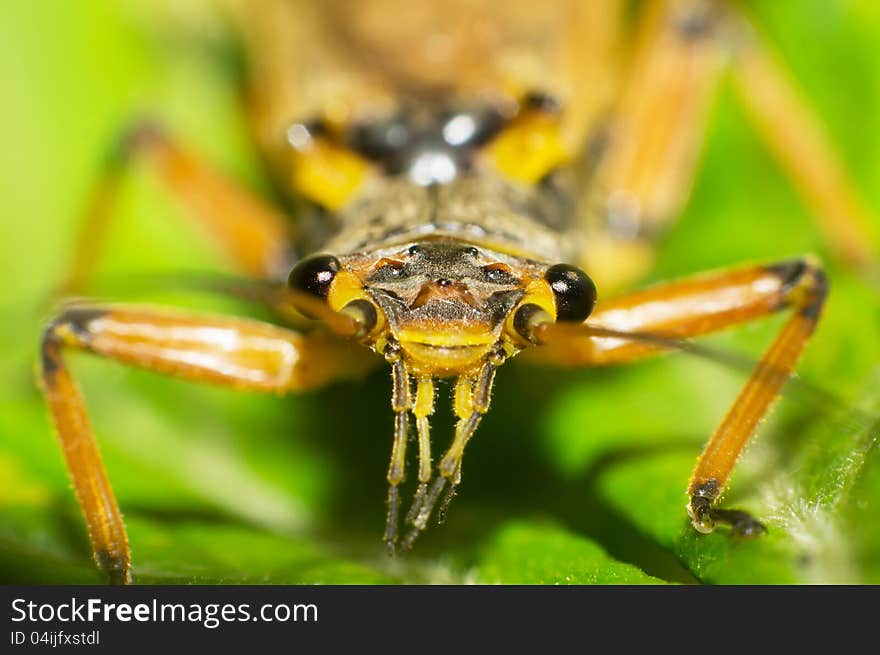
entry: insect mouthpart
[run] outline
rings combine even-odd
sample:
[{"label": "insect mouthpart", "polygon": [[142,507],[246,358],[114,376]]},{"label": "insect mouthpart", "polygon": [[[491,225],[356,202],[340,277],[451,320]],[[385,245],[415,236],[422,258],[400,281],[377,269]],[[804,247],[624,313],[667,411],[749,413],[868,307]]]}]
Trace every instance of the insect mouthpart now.
[{"label": "insect mouthpart", "polygon": [[[564,263],[551,266],[450,238],[426,238],[417,242],[384,246],[372,251],[343,256],[317,254],[299,263],[290,274],[290,288],[324,305],[324,317],[318,315],[318,307],[302,306],[318,318],[344,315],[361,328],[348,334],[382,355],[391,367],[394,438],[388,476],[388,514],[384,539],[390,553],[397,548],[401,501],[400,486],[403,481],[411,420],[415,420],[419,454],[418,485],[411,505],[402,522],[410,527],[401,544],[407,550],[427,525],[436,508],[441,519],[460,482],[463,452],[490,406],[492,386],[497,368],[522,348],[539,343],[538,329],[555,321],[579,323],[591,313],[597,296],[594,284],[582,270]],[[458,420],[452,442],[434,469],[431,460],[430,417],[434,412],[435,379],[456,377],[453,410]]]},{"label": "insect mouthpart", "polygon": [[419,243],[378,258],[366,276],[364,288],[388,319],[389,336],[396,340],[413,373],[442,377],[467,374],[479,366],[501,337],[505,319],[523,295],[522,280],[509,265],[497,262],[494,254],[482,253],[471,245],[456,241],[438,240]]},{"label": "insect mouthpart", "polygon": [[[430,239],[343,257],[318,256],[314,263],[301,264],[301,274],[291,275],[292,286],[325,298],[332,310],[351,316],[360,323],[375,322],[373,331],[359,340],[384,356],[391,368],[394,438],[387,478],[389,485],[385,540],[390,554],[397,548],[399,524],[409,525],[401,546],[407,550],[427,525],[437,507],[441,518],[459,483],[464,449],[488,409],[496,369],[517,349],[504,338],[506,323],[525,294],[526,275],[514,258],[453,239]],[[458,421],[452,441],[436,467],[432,466],[430,420],[434,410],[435,379],[456,377],[453,409]],[[404,479],[406,452],[412,419],[418,436],[418,484],[409,511],[401,517],[400,486]]]},{"label": "insect mouthpart", "polygon": [[461,464],[465,447],[474,434],[482,418],[488,410],[496,370],[510,354],[500,342],[482,350],[482,357],[465,373],[460,374],[456,380],[453,407],[458,420],[452,442],[433,473],[431,457],[430,418],[434,410],[434,375],[412,370],[412,342],[406,357],[403,346],[395,338],[386,342],[383,352],[392,369],[392,408],[395,413],[395,426],[391,460],[387,477],[389,485],[385,541],[390,555],[394,553],[398,537],[400,498],[399,488],[404,478],[410,414],[415,419],[418,442],[418,484],[411,506],[404,518],[404,523],[411,526],[402,543],[403,550],[409,549],[417,537],[427,526],[435,507],[439,504],[439,522],[443,521],[449,503],[454,496],[461,479]]}]

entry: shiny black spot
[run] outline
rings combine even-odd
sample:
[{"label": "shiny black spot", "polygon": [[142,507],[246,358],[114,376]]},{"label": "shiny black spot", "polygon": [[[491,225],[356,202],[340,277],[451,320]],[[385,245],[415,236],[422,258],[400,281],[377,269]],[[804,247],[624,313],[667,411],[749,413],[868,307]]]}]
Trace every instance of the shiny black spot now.
[{"label": "shiny black spot", "polygon": [[[479,107],[447,114],[441,122],[441,130],[445,142],[455,147],[477,147],[486,143],[498,133],[504,125],[506,118],[494,107]],[[461,129],[465,126],[470,129]],[[460,128],[460,132],[454,128]]]},{"label": "shiny black spot", "polygon": [[288,284],[291,289],[308,293],[321,298],[326,298],[333,279],[340,269],[340,261],[332,255],[314,255],[299,262],[290,273],[288,280]]},{"label": "shiny black spot", "polygon": [[[346,146],[382,167],[385,173],[391,175],[409,175],[417,180],[425,178],[424,166],[427,157],[443,161],[452,168],[444,174],[456,175],[470,169],[477,148],[491,139],[503,126],[505,118],[493,107],[458,107],[450,106],[427,113],[406,108],[388,117],[356,124],[349,129],[343,140]],[[433,182],[428,178],[423,184],[428,185]]]},{"label": "shiny black spot", "polygon": [[566,264],[557,264],[547,270],[544,277],[551,287],[555,296],[557,308],[557,320],[575,322],[585,320],[592,312],[596,302],[597,294],[595,284],[583,271],[574,266]]},{"label": "shiny black spot", "polygon": [[452,281],[448,279],[444,278],[441,278],[436,280],[437,287],[438,286],[443,287],[447,287],[451,285]]},{"label": "shiny black spot", "polygon": [[423,249],[418,244],[414,244],[409,247],[407,251],[407,255],[413,256],[420,253]]},{"label": "shiny black spot", "polygon": [[466,247],[464,251],[467,255],[475,257],[479,255],[479,251],[476,247],[470,246],[472,247]]},{"label": "shiny black spot", "polygon": [[386,159],[393,153],[406,147],[412,139],[411,128],[405,115],[399,114],[376,122],[372,122],[355,125],[350,131],[347,140],[349,147],[367,158],[378,161]]},{"label": "shiny black spot", "polygon": [[308,121],[296,122],[289,125],[287,131],[287,140],[290,146],[297,150],[302,150],[308,147],[311,142],[318,138],[327,139],[332,139],[332,136],[326,123],[319,119],[314,119]]}]

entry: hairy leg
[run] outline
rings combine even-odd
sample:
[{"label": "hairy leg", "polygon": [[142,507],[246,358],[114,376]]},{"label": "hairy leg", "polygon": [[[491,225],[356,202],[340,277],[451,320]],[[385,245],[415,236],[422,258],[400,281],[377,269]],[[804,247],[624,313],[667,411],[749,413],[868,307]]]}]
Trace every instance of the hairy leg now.
[{"label": "hairy leg", "polygon": [[765,266],[747,267],[656,286],[600,305],[584,325],[572,325],[547,323],[535,328],[534,340],[544,346],[525,351],[524,355],[534,360],[566,366],[599,366],[628,362],[669,350],[668,342],[604,335],[603,330],[678,339],[698,336],[757,319],[778,311],[791,310],[791,315],[760,360],[737,398],[703,450],[688,486],[688,511],[697,530],[709,533],[718,521],[732,523],[736,531],[747,534],[761,530],[760,525],[745,514],[715,507],[740,454],[794,370],[803,349],[813,333],[827,294],[827,280],[823,271],[809,258]]},{"label": "hairy leg", "polygon": [[96,561],[113,583],[128,583],[131,579],[131,558],[124,524],[100,454],[81,393],[62,356],[65,350],[83,350],[116,361],[176,377],[241,389],[280,394],[319,387],[333,380],[362,374],[375,360],[364,348],[322,333],[304,335],[264,323],[226,317],[196,315],[142,307],[82,305],[65,309],[45,330],[42,348],[41,385],[61,444],[79,504],[83,511]]}]

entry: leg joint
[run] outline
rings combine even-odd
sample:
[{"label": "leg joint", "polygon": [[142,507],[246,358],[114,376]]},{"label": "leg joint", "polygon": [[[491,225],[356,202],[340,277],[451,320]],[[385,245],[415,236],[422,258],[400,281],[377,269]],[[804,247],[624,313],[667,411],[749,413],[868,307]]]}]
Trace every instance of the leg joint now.
[{"label": "leg joint", "polygon": [[818,260],[809,256],[768,266],[768,270],[778,276],[783,281],[782,292],[782,306],[795,306],[802,315],[813,320],[817,320],[823,306],[829,290],[829,283],[827,275]]},{"label": "leg joint", "polygon": [[102,549],[95,552],[95,559],[100,569],[107,574],[111,585],[125,585],[131,583],[131,570],[128,556],[125,554],[113,553],[107,550]]},{"label": "leg joint", "polygon": [[91,339],[92,333],[89,323],[106,314],[106,310],[87,307],[72,307],[63,310],[61,314],[49,323],[44,330],[41,347],[41,361],[43,373],[49,375],[54,374],[61,366],[60,348],[65,345],[88,345]]},{"label": "leg joint", "polygon": [[692,487],[691,496],[694,499],[706,499],[710,504],[715,502],[718,498],[721,490],[718,480],[715,478],[709,478],[709,479],[697,485]]},{"label": "leg joint", "polygon": [[75,342],[80,343],[88,343],[92,334],[91,323],[107,314],[107,310],[91,307],[70,307],[63,310],[60,315],[50,322],[44,333],[44,342],[61,343]]},{"label": "leg joint", "polygon": [[717,28],[723,17],[721,3],[710,1],[698,3],[694,6],[690,6],[673,16],[674,28],[681,39],[686,42],[694,42],[705,39],[716,37]]},{"label": "leg joint", "polygon": [[106,165],[111,169],[117,169],[125,167],[137,153],[148,151],[153,147],[167,142],[167,134],[164,128],[156,121],[149,119],[141,119],[126,127],[118,136],[108,154]]}]

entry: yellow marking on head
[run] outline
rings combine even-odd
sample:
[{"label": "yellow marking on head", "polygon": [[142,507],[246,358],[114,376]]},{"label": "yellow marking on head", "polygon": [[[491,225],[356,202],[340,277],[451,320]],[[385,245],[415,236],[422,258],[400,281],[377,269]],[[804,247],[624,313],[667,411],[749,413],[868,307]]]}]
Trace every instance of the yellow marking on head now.
[{"label": "yellow marking on head", "polygon": [[455,375],[474,374],[481,366],[494,344],[479,345],[462,347],[444,347],[432,345],[427,345],[416,342],[405,342],[401,341],[400,344],[406,358],[410,370],[414,375],[440,377],[447,377]]},{"label": "yellow marking on head", "polygon": [[474,347],[488,345],[494,343],[496,338],[492,331],[487,327],[469,330],[465,327],[456,326],[452,329],[439,329],[428,326],[423,327],[413,326],[401,328],[396,336],[401,343],[416,343],[424,345],[445,348]]},{"label": "yellow marking on head", "polygon": [[426,323],[407,323],[397,328],[395,335],[414,373],[439,377],[469,373],[479,368],[485,358],[497,340],[497,336],[489,325],[482,324]]},{"label": "yellow marking on head", "polygon": [[490,164],[504,176],[513,180],[532,184],[538,181],[551,170],[569,160],[569,154],[560,137],[560,121],[558,115],[538,110],[527,110],[524,114],[518,117],[485,148],[484,155]]},{"label": "yellow marking on head", "polygon": [[514,326],[514,319],[519,307],[529,304],[535,304],[554,318],[557,314],[556,298],[550,285],[545,279],[535,279],[528,283],[525,293],[516,308],[508,314],[505,324],[505,333],[517,346],[530,345],[516,330]]},{"label": "yellow marking on head", "polygon": [[355,274],[345,270],[341,270],[335,276],[330,285],[327,296],[327,301],[332,310],[339,312],[346,305],[350,302],[357,299],[371,299],[364,289],[363,281]]},{"label": "yellow marking on head", "polygon": [[355,300],[365,300],[375,307],[377,318],[376,325],[367,337],[379,334],[385,329],[387,322],[384,312],[376,304],[365,290],[360,278],[349,271],[339,271],[333,279],[328,290],[327,303],[333,311],[340,312],[346,305]]},{"label": "yellow marking on head", "polygon": [[337,211],[346,205],[362,185],[374,172],[373,167],[365,160],[356,154],[321,138],[314,138],[307,146],[293,151],[293,186],[302,195],[332,211]]}]

